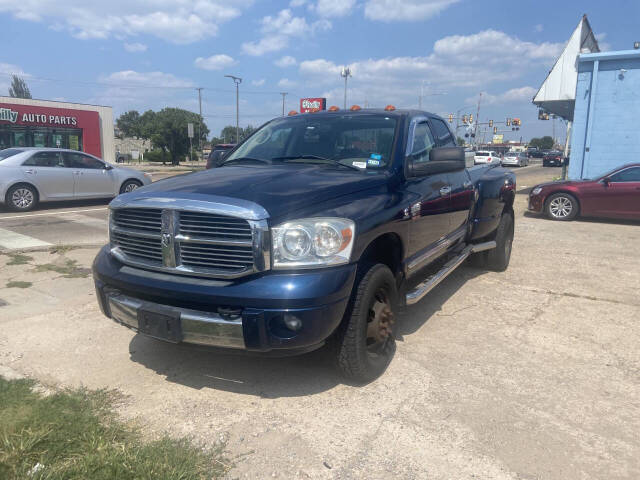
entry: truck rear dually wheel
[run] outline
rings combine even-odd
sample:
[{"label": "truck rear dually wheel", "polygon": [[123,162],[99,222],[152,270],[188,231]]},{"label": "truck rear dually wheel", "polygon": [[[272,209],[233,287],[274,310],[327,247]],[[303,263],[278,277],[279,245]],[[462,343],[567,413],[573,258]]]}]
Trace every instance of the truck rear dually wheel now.
[{"label": "truck rear dually wheel", "polygon": [[474,254],[470,259],[473,266],[480,268],[484,268],[498,272],[505,271],[509,265],[514,235],[514,220],[512,211],[505,211],[502,215],[496,233],[495,242],[496,240],[496,248]]},{"label": "truck rear dually wheel", "polygon": [[359,383],[366,383],[372,381],[383,373],[389,364],[395,352],[394,324],[395,320],[393,311],[397,300],[397,291],[394,275],[386,265],[377,264],[372,266],[366,271],[357,285],[352,304],[337,334],[336,343],[336,351],[338,366],[342,373],[349,379]]}]

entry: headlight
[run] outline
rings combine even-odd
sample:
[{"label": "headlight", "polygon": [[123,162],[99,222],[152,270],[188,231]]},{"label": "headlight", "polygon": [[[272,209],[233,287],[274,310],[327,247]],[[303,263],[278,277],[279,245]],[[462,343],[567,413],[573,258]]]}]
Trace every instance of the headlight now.
[{"label": "headlight", "polygon": [[531,195],[537,195],[541,192],[542,188],[540,187],[536,187],[531,191]]},{"label": "headlight", "polygon": [[287,222],[272,228],[273,250],[273,269],[321,267],[344,264],[349,262],[355,235],[355,225],[352,220],[339,218],[310,218]]}]

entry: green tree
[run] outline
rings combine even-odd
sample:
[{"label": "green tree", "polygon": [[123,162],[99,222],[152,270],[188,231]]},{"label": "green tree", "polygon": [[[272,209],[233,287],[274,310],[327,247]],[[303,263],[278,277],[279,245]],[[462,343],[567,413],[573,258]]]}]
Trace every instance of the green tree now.
[{"label": "green tree", "polygon": [[15,98],[31,99],[32,97],[31,93],[25,81],[21,78],[15,75],[12,75],[12,80],[11,85],[9,88],[9,96]]},{"label": "green tree", "polygon": [[[238,143],[236,136],[236,127],[231,125],[223,127],[219,138],[214,137],[212,140],[212,144],[219,143]],[[254,132],[258,128],[251,125],[244,128],[240,126],[239,131],[240,140],[242,141]],[[218,141],[214,143],[217,139]]]},{"label": "green tree", "polygon": [[122,114],[117,120],[116,123],[118,129],[123,137],[142,137],[142,121],[139,112],[135,110],[131,110]]},{"label": "green tree", "polygon": [[[193,123],[196,136],[198,131],[197,125],[202,122],[200,132],[202,141],[206,141],[209,130],[199,115],[179,108],[166,108],[158,112],[148,111],[141,116],[141,137],[150,139],[154,146],[163,150],[169,153],[173,165],[178,165],[180,160],[189,152],[190,143],[187,128],[188,123]],[[198,139],[194,138],[193,142],[196,146]]]},{"label": "green tree", "polygon": [[545,136],[541,138],[534,137],[530,141],[528,146],[535,147],[541,150],[545,150],[552,149],[554,145],[553,137],[549,136]]}]

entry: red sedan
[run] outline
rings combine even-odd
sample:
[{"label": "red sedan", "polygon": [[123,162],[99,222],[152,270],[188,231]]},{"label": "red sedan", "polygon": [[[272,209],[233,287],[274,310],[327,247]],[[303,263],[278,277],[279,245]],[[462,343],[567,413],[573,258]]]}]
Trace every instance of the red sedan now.
[{"label": "red sedan", "polygon": [[528,210],[538,213],[545,213],[550,219],[566,221],[574,219],[577,215],[597,217],[607,217],[625,219],[640,219],[640,162],[619,167],[609,173],[594,180],[591,179],[545,183],[536,186],[530,191]]}]

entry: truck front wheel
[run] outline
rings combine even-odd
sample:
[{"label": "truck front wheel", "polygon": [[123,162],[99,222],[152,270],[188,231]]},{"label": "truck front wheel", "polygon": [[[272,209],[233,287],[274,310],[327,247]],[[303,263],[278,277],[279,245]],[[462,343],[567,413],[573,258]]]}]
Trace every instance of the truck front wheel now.
[{"label": "truck front wheel", "polygon": [[359,282],[350,308],[337,335],[337,360],[339,368],[347,378],[359,383],[366,383],[372,381],[383,373],[389,364],[395,352],[394,324],[395,320],[393,311],[397,300],[397,291],[394,275],[386,265],[376,264],[369,268]]}]

